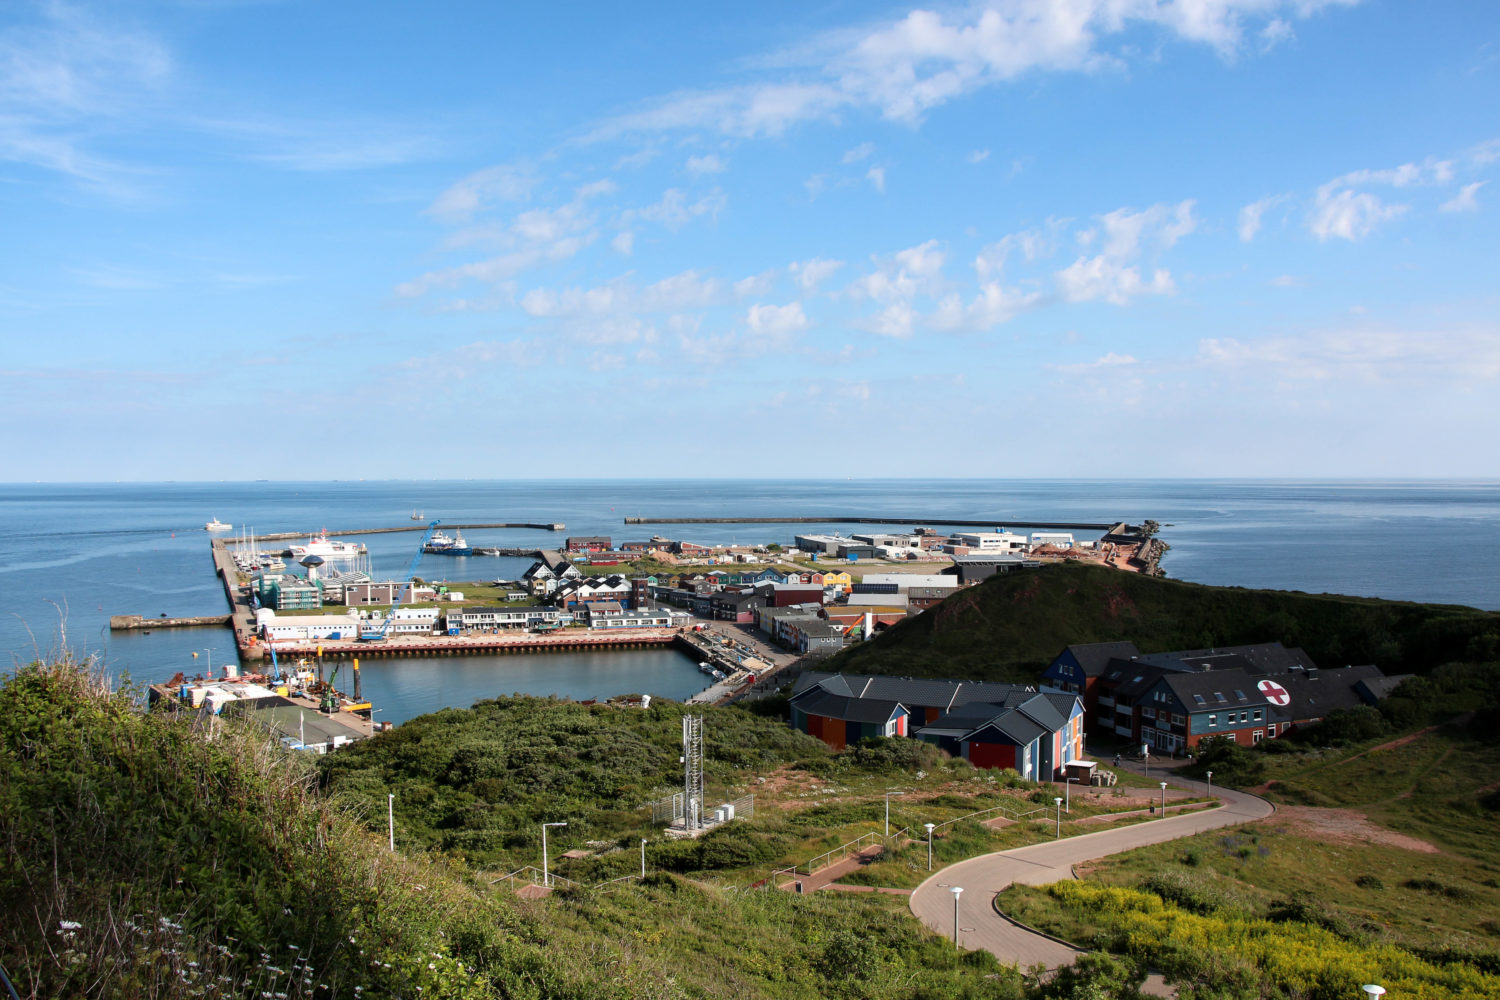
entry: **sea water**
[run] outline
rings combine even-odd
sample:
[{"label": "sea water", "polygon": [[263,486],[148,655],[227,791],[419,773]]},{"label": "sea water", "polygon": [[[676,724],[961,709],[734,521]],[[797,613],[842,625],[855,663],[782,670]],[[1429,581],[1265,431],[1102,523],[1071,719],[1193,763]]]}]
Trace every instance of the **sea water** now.
[{"label": "sea water", "polygon": [[[45,484],[0,484],[0,650],[6,665],[48,655],[60,646],[100,655],[108,670],[146,682],[220,666],[235,650],[227,630],[210,628],[110,633],[110,614],[214,615],[227,611],[203,526],[212,517],[258,533],[408,526],[414,509],[443,522],[565,522],[566,530],[497,529],[464,531],[471,545],[517,548],[559,548],[567,535],[607,535],[618,542],[660,535],[705,543],[788,543],[797,532],[883,530],[881,525],[817,524],[624,525],[624,517],[884,516],[985,521],[998,529],[1013,521],[1098,522],[1157,520],[1171,549],[1162,565],[1170,576],[1201,583],[1349,594],[1500,609],[1500,483],[1467,481],[1243,481],[855,480],[821,481],[570,480],[542,481]],[[429,710],[515,692],[589,699],[636,692],[682,699],[704,684],[692,659],[672,649],[638,651],[369,661],[364,690],[395,722]],[[530,563],[525,558],[428,556],[416,572],[429,581],[515,579]],[[403,532],[363,536],[376,577],[401,577],[412,563],[421,534]]]}]

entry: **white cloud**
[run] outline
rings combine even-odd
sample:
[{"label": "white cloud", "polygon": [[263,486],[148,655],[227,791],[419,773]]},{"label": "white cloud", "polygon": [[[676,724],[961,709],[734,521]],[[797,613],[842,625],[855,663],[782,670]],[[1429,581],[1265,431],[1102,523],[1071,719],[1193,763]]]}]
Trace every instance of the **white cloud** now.
[{"label": "white cloud", "polygon": [[864,142],[844,152],[841,158],[841,162],[846,165],[857,162],[870,156],[875,151],[875,145],[871,142]]},{"label": "white cloud", "polygon": [[691,203],[682,189],[672,188],[665,191],[660,201],[643,208],[625,212],[626,221],[637,218],[660,224],[671,230],[680,229],[695,218],[706,216],[714,219],[728,202],[722,191],[717,189]]},{"label": "white cloud", "polygon": [[1335,237],[1351,241],[1363,239],[1381,223],[1399,217],[1409,208],[1405,205],[1386,205],[1375,195],[1368,192],[1356,192],[1347,188],[1335,191],[1325,188],[1319,190],[1314,208],[1308,219],[1308,230],[1322,242]]},{"label": "white cloud", "polygon": [[1175,285],[1168,270],[1156,269],[1149,279],[1143,279],[1138,268],[1126,265],[1104,254],[1093,258],[1081,258],[1056,275],[1059,289],[1066,300],[1073,302],[1103,300],[1122,306],[1132,298],[1147,294],[1170,294],[1175,292]]},{"label": "white cloud", "polygon": [[1069,374],[1080,374],[1127,367],[1138,365],[1138,361],[1134,356],[1127,354],[1118,354],[1112,351],[1090,362],[1070,364],[1048,364],[1046,367],[1052,370]]},{"label": "white cloud", "polygon": [[451,186],[439,195],[428,208],[429,214],[455,221],[465,221],[499,201],[522,201],[529,196],[537,181],[529,166],[517,164],[504,164],[490,167],[474,172]]},{"label": "white cloud", "polygon": [[943,13],[920,9],[869,30],[832,32],[764,62],[777,70],[779,80],[716,90],[676,93],[651,106],[602,123],[591,136],[597,140],[628,133],[710,128],[735,136],[773,136],[800,122],[832,119],[847,107],[870,108],[891,119],[914,122],[931,109],[972,92],[1037,72],[1090,71],[1122,61],[1115,38],[1143,26],[1161,29],[1179,41],[1209,45],[1227,59],[1236,55],[1250,30],[1261,44],[1284,36],[1294,20],[1305,18],[1325,7],[1354,0],[991,0]]},{"label": "white cloud", "polygon": [[1283,379],[1330,380],[1353,379],[1396,382],[1431,381],[1441,384],[1500,378],[1500,331],[1490,327],[1443,330],[1379,330],[1363,329],[1313,332],[1293,337],[1272,337],[1249,341],[1228,338],[1200,340],[1198,362],[1208,366],[1227,369],[1267,368]]},{"label": "white cloud", "polygon": [[878,192],[884,193],[885,189],[885,178],[886,172],[884,167],[875,166],[870,168],[866,173],[866,177]]},{"label": "white cloud", "polygon": [[913,333],[917,317],[916,312],[910,303],[902,301],[893,303],[865,322],[864,327],[874,333],[894,338],[909,338]]},{"label": "white cloud", "polygon": [[777,272],[773,270],[749,276],[734,282],[733,287],[736,297],[741,298],[759,297],[768,294],[774,287]]},{"label": "white cloud", "polygon": [[756,333],[771,337],[776,337],[807,328],[808,322],[800,302],[793,302],[784,306],[765,305],[759,304],[750,307],[746,316],[746,322],[750,329]]},{"label": "white cloud", "polygon": [[1245,206],[1239,212],[1238,233],[1241,242],[1251,242],[1260,230],[1265,212],[1276,205],[1286,200],[1286,195],[1267,196]]},{"label": "white cloud", "polygon": [[987,280],[998,276],[1004,269],[1011,254],[1019,250],[1028,262],[1056,253],[1061,231],[1071,220],[1050,218],[1044,228],[1027,230],[1007,235],[1001,239],[982,248],[976,257],[973,265],[980,280]]},{"label": "white cloud", "polygon": [[629,256],[633,253],[634,239],[634,232],[627,230],[619,232],[612,240],[611,243],[612,248],[624,256]]},{"label": "white cloud", "polygon": [[1478,210],[1477,193],[1486,182],[1481,181],[1465,185],[1456,196],[1440,206],[1440,211],[1447,212],[1470,212]]},{"label": "white cloud", "polygon": [[941,302],[932,317],[932,327],[941,330],[985,331],[1010,320],[1020,313],[1036,305],[1041,299],[1041,293],[1002,286],[999,282],[983,282],[978,292],[966,306],[958,295],[950,295]]},{"label": "white cloud", "polygon": [[987,149],[976,149],[967,154],[965,158],[969,164],[976,165],[983,162],[989,158],[991,151]]},{"label": "white cloud", "polygon": [[794,262],[789,266],[789,270],[804,294],[812,292],[818,284],[830,277],[845,265],[843,261],[820,258],[814,258],[806,261]]},{"label": "white cloud", "polygon": [[139,169],[90,151],[98,137],[128,130],[147,117],[174,77],[173,57],[163,41],[149,34],[109,23],[107,6],[94,13],[61,2],[35,5],[40,18],[29,23],[27,8],[8,4],[6,29],[0,35],[0,161],[23,163],[55,173],[113,197],[133,198]]},{"label": "white cloud", "polygon": [[690,174],[697,175],[717,174],[727,170],[727,162],[717,155],[711,153],[700,156],[692,156],[686,161],[684,169]]},{"label": "white cloud", "polygon": [[1307,223],[1309,231],[1322,242],[1335,237],[1352,241],[1364,238],[1382,223],[1397,218],[1409,209],[1409,205],[1385,203],[1379,196],[1358,188],[1376,185],[1404,188],[1415,185],[1445,184],[1453,178],[1453,161],[1429,159],[1422,164],[1408,163],[1390,169],[1361,169],[1339,176],[1319,187]]},{"label": "white cloud", "polygon": [[[1132,298],[1148,294],[1170,294],[1176,290],[1169,270],[1157,268],[1145,279],[1135,262],[1145,248],[1169,249],[1196,229],[1197,221],[1193,214],[1195,202],[1189,198],[1172,208],[1161,203],[1139,213],[1123,208],[1099,217],[1103,232],[1101,253],[1093,257],[1081,257],[1054,276],[1063,299],[1074,302],[1100,300],[1122,305]],[[1091,234],[1086,245],[1096,238]]]},{"label": "white cloud", "polygon": [[521,309],[538,318],[597,317],[609,315],[621,318],[643,313],[671,312],[714,305],[725,298],[723,282],[695,270],[688,270],[640,288],[627,280],[619,280],[588,288],[571,288],[560,290],[536,287],[520,298]]}]

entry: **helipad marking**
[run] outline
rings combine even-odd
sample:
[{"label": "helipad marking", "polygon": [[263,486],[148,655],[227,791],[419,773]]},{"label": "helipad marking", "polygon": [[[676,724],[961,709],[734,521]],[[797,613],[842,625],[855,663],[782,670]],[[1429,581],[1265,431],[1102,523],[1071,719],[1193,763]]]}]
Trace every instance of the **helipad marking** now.
[{"label": "helipad marking", "polygon": [[1276,706],[1286,706],[1290,700],[1290,696],[1286,689],[1272,680],[1267,679],[1258,682],[1258,688],[1267,701]]}]

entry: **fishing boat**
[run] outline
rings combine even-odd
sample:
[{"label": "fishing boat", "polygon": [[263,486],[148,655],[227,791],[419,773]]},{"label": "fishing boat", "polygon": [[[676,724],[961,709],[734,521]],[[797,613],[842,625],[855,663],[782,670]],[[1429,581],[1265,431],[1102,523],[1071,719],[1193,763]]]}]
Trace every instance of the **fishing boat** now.
[{"label": "fishing boat", "polygon": [[216,517],[205,524],[205,530],[212,532],[228,531],[232,529],[232,525],[227,523],[220,522]]},{"label": "fishing boat", "polygon": [[461,531],[457,531],[455,535],[451,537],[439,530],[434,532],[424,548],[424,553],[463,556],[471,555],[473,550],[463,537]]}]

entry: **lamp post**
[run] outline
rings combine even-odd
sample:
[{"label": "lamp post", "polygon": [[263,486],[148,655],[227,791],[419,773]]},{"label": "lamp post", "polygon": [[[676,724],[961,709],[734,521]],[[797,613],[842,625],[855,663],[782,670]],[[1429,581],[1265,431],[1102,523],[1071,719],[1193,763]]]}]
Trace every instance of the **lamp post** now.
[{"label": "lamp post", "polygon": [[1142,743],[1143,772],[1145,777],[1149,778],[1149,744]]},{"label": "lamp post", "polygon": [[1210,770],[1206,772],[1207,779],[1206,788],[1206,794],[1211,795],[1211,786],[1213,771]]},{"label": "lamp post", "polygon": [[953,895],[954,905],[954,938],[955,948],[959,948],[959,900],[962,893],[964,891],[962,887],[952,886],[949,888]]},{"label": "lamp post", "polygon": [[1162,792],[1161,805],[1162,815],[1165,819],[1166,811],[1166,796],[1167,782],[1163,780],[1160,784]]},{"label": "lamp post", "polygon": [[1360,987],[1365,994],[1368,1000],[1377,1000],[1387,992],[1384,987],[1374,984],[1367,984]]},{"label": "lamp post", "polygon": [[933,863],[933,845],[932,841],[935,824],[928,822],[925,826],[927,833],[928,859],[928,870],[931,871]]},{"label": "lamp post", "polygon": [[1071,816],[1071,804],[1070,800],[1071,784],[1071,779],[1065,766],[1064,773],[1064,783],[1065,787],[1064,808],[1067,813]]},{"label": "lamp post", "polygon": [[898,790],[891,790],[887,789],[884,795],[885,801],[885,814],[884,831],[887,839],[890,835],[890,798],[892,794],[900,795],[904,793]]},{"label": "lamp post", "polygon": [[1060,828],[1062,805],[1062,797],[1054,797],[1054,801],[1056,806],[1056,828],[1055,839],[1060,838]]},{"label": "lamp post", "polygon": [[542,858],[543,862],[544,886],[550,886],[550,875],[548,867],[547,829],[550,827],[564,827],[569,825],[565,822],[554,822],[541,824],[542,832]]},{"label": "lamp post", "polygon": [[643,880],[646,876],[646,838],[641,838],[640,843],[641,865],[641,877]]},{"label": "lamp post", "polygon": [[394,826],[393,811],[394,793],[388,794],[388,824],[389,846],[390,851],[394,852]]}]

